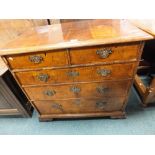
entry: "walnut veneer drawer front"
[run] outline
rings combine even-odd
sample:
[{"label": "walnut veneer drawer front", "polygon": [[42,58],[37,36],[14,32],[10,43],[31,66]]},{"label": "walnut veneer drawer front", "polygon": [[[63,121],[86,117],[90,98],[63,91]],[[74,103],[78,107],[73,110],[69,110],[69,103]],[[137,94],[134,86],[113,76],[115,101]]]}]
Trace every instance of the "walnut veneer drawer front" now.
[{"label": "walnut veneer drawer front", "polygon": [[9,66],[13,69],[24,69],[44,67],[49,67],[66,66],[68,64],[67,55],[67,51],[63,50],[58,50],[60,51],[41,52],[29,54],[16,55],[6,56],[7,62],[8,60]]},{"label": "walnut veneer drawer front", "polygon": [[123,45],[125,44],[120,45],[106,46],[88,47],[82,48],[71,49],[70,54],[71,60],[71,64],[81,64],[94,63],[109,62],[127,60],[137,60],[138,56],[138,53],[140,45],[139,43],[131,43],[133,44],[129,44]]},{"label": "walnut veneer drawer front", "polygon": [[116,97],[118,98],[112,97],[114,98],[95,99],[91,99],[87,100],[85,99],[78,99],[62,100],[44,101],[35,101],[34,104],[37,108],[41,115],[42,114],[66,114],[83,113],[99,112],[112,111],[118,111],[122,109],[124,103],[125,97]]},{"label": "walnut veneer drawer front", "polygon": [[63,83],[72,82],[79,82],[98,81],[108,80],[117,79],[117,80],[122,79],[130,78],[133,76],[133,72],[135,67],[137,64],[137,62],[133,62],[135,63],[119,64],[107,65],[99,66],[83,67],[73,68],[50,70],[30,71],[19,72],[15,73],[15,74],[22,85],[45,84]]},{"label": "walnut veneer drawer front", "polygon": [[32,100],[46,100],[57,99],[76,98],[84,97],[87,98],[97,97],[101,97],[110,96],[108,97],[115,96],[126,96],[127,94],[128,89],[131,84],[131,80],[125,80],[121,81],[116,81],[110,82],[112,81],[101,83],[96,83],[78,84],[65,85],[55,86],[41,86],[29,87],[25,87],[24,89],[28,95]]}]

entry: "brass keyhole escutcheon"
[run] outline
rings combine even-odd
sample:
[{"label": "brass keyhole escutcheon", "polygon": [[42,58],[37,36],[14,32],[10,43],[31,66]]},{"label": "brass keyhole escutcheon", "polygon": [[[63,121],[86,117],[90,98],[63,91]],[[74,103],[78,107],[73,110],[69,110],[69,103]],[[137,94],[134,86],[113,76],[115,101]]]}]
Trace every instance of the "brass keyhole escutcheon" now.
[{"label": "brass keyhole escutcheon", "polygon": [[45,90],[43,93],[48,96],[54,96],[56,93],[56,91],[54,90]]},{"label": "brass keyhole escutcheon", "polygon": [[74,93],[78,93],[82,90],[78,87],[76,86],[74,86],[70,88],[70,91]]},{"label": "brass keyhole escutcheon", "polygon": [[61,104],[57,103],[52,103],[52,108],[55,109],[59,110],[63,112],[63,108]]},{"label": "brass keyhole escutcheon", "polygon": [[76,99],[74,102],[74,104],[77,104],[75,105],[80,106],[81,102],[81,100],[80,99]]},{"label": "brass keyhole escutcheon", "polygon": [[74,77],[79,76],[79,72],[75,71],[71,71],[67,72],[67,75],[70,77]]},{"label": "brass keyhole escutcheon", "polygon": [[108,92],[109,90],[109,88],[108,87],[98,86],[96,89],[97,92],[101,94],[104,94]]},{"label": "brass keyhole escutcheon", "polygon": [[107,103],[107,102],[102,101],[98,101],[97,103],[96,101],[96,107],[99,109],[104,109]]}]

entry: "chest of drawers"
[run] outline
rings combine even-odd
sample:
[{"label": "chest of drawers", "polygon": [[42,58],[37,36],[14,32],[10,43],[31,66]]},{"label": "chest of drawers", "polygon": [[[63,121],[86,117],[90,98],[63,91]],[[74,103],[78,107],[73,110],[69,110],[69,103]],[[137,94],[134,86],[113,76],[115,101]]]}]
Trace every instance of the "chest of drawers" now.
[{"label": "chest of drawers", "polygon": [[129,93],[137,67],[138,66],[143,46],[145,40],[152,39],[150,35],[133,26],[126,20],[87,20],[85,21],[79,21],[40,27],[30,30],[17,39],[11,42],[0,50],[0,53],[20,86],[28,97],[34,107],[39,113],[41,121],[50,120],[54,118],[66,118],[89,117],[98,117],[109,116],[113,118],[125,118],[125,109]]}]

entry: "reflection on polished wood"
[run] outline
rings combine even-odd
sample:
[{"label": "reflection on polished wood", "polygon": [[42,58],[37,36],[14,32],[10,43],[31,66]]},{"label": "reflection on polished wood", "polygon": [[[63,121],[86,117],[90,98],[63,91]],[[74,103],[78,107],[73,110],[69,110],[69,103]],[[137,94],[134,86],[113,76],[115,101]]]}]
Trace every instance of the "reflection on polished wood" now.
[{"label": "reflection on polished wood", "polygon": [[29,28],[35,27],[39,26],[48,25],[47,20],[45,19],[0,19],[0,47],[1,47],[13,40],[20,36],[24,32]]},{"label": "reflection on polished wood", "polygon": [[147,32],[155,37],[155,18],[154,20],[150,20],[146,19],[148,20],[130,20],[131,24],[132,23],[139,28],[145,31],[146,32]]},{"label": "reflection on polished wood", "polygon": [[39,51],[56,49],[76,47],[89,46],[95,45],[128,42],[147,40],[154,38],[130,23],[129,21],[125,20],[81,20],[83,21],[78,21],[59,24],[55,24],[51,26],[44,26],[30,29],[22,35],[13,41],[9,43],[2,48],[0,50],[0,55],[4,55],[22,53],[32,52]]}]

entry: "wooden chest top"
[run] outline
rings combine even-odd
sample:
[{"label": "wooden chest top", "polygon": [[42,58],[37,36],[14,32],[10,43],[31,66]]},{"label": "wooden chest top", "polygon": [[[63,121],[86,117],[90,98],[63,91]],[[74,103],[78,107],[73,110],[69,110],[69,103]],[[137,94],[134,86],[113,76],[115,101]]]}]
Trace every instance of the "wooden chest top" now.
[{"label": "wooden chest top", "polygon": [[139,29],[128,21],[126,20],[113,20],[109,19],[109,20],[105,19],[107,20],[84,20],[75,22],[71,22],[59,24],[57,24],[49,26],[44,26],[30,29],[26,32],[13,41],[9,43],[0,49],[0,55],[18,54],[32,52],[51,50],[58,49],[71,48],[89,46],[101,45],[108,44],[119,43],[139,41],[153,39],[153,37],[145,32]]}]

